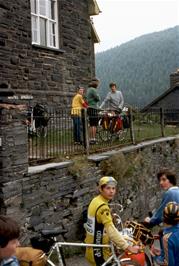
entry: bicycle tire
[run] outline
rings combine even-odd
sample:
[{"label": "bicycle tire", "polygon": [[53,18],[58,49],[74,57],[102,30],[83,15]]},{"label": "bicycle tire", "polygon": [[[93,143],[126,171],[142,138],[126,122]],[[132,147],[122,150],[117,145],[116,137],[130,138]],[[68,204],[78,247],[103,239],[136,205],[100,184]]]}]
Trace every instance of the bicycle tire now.
[{"label": "bicycle tire", "polygon": [[126,138],[128,131],[127,129],[122,129],[117,132],[112,134],[112,139],[115,140],[122,141]]},{"label": "bicycle tire", "polygon": [[112,136],[108,129],[105,129],[101,128],[97,133],[101,141],[108,142],[110,142],[112,140]]},{"label": "bicycle tire", "polygon": [[44,137],[44,139],[47,135],[47,127],[41,126],[37,128],[36,127],[36,131],[37,137]]},{"label": "bicycle tire", "polygon": [[103,128],[102,124],[101,120],[102,122],[102,117],[98,122],[97,132],[97,136],[99,136],[99,139],[102,141],[107,142],[111,141],[112,137],[112,135],[109,129],[107,128],[108,129]]}]

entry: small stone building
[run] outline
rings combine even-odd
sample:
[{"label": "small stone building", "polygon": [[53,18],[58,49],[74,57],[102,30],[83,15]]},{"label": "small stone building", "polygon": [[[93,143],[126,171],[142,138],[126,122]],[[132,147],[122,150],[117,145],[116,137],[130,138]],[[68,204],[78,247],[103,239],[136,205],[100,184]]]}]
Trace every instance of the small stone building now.
[{"label": "small stone building", "polygon": [[18,0],[14,1],[10,0],[0,0],[0,88],[13,90],[16,95],[32,95],[35,102],[48,102],[48,105],[57,106],[68,106],[75,91],[78,85],[86,86],[91,78],[95,76],[94,42],[99,42],[99,39],[90,16],[98,15],[100,11],[96,0]]},{"label": "small stone building", "polygon": [[142,109],[142,112],[147,112],[151,110],[152,109],[157,111],[158,110],[162,107],[165,111],[165,115],[164,120],[165,118],[165,123],[170,124],[179,124],[179,69],[177,69],[176,72],[172,73],[170,76],[170,88],[167,90],[153,101]]}]

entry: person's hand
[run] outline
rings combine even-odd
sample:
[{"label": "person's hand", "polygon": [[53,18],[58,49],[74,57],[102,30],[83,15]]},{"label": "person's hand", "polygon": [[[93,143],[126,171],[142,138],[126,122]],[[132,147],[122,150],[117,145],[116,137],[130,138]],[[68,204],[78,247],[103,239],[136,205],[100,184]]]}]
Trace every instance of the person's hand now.
[{"label": "person's hand", "polygon": [[150,217],[146,217],[144,220],[145,223],[150,223]]},{"label": "person's hand", "polygon": [[159,256],[161,254],[161,250],[158,248],[156,248],[153,244],[150,249],[150,252],[152,256],[156,256],[155,255]]},{"label": "person's hand", "polygon": [[127,250],[132,253],[136,254],[140,252],[140,246],[136,246],[138,245],[134,246],[128,246]]}]

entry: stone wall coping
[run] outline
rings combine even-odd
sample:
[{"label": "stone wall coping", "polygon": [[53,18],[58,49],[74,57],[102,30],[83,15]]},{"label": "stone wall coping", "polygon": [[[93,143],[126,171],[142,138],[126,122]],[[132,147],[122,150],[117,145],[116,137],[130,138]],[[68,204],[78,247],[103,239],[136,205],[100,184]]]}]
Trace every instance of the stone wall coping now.
[{"label": "stone wall coping", "polygon": [[31,175],[43,172],[47,170],[54,169],[52,170],[57,169],[61,169],[66,168],[73,164],[73,161],[63,161],[65,162],[54,163],[50,163],[42,165],[28,167],[28,175]]},{"label": "stone wall coping", "polygon": [[130,145],[126,147],[120,148],[117,150],[113,150],[105,152],[99,154],[93,155],[88,156],[88,160],[97,163],[101,163],[99,162],[105,160],[109,158],[113,155],[118,154],[120,152],[127,153],[129,152],[138,150],[146,147],[149,146],[164,142],[171,141],[176,140],[174,139],[179,139],[179,135],[175,135],[177,136],[167,137],[165,137],[154,140],[145,141],[135,145]]},{"label": "stone wall coping", "polygon": [[[113,155],[117,154],[120,152],[127,153],[133,151],[139,150],[149,146],[164,142],[171,141],[176,140],[174,139],[179,139],[179,135],[175,135],[177,136],[167,137],[165,137],[154,140],[145,141],[135,145],[132,145],[118,149],[119,150],[113,150],[105,152],[98,154],[87,156],[88,160],[96,163],[100,163],[100,162],[109,158]],[[66,168],[73,164],[73,162],[71,159],[70,161],[66,161],[58,163],[52,163],[41,165],[28,167],[28,171],[27,176],[43,172],[47,170],[54,169],[61,169]]]}]

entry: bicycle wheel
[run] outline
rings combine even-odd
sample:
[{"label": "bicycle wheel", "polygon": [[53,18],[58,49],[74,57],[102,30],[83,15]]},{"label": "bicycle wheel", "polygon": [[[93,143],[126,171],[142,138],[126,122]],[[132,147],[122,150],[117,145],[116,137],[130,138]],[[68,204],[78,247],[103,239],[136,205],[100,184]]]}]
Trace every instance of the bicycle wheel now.
[{"label": "bicycle wheel", "polygon": [[120,141],[123,141],[127,136],[128,130],[126,129],[122,129],[120,130],[116,133],[115,133],[114,137]]},{"label": "bicycle wheel", "polygon": [[102,141],[106,142],[111,141],[112,137],[111,134],[108,129],[99,128],[101,129],[97,132],[100,139]]},{"label": "bicycle wheel", "polygon": [[46,137],[47,135],[47,127],[41,126],[37,128],[36,129],[36,133],[38,137]]},{"label": "bicycle wheel", "polygon": [[102,125],[102,117],[98,122],[97,132],[97,136],[99,136],[99,140],[106,142],[111,141],[112,136],[111,133],[108,128],[105,129]]}]

